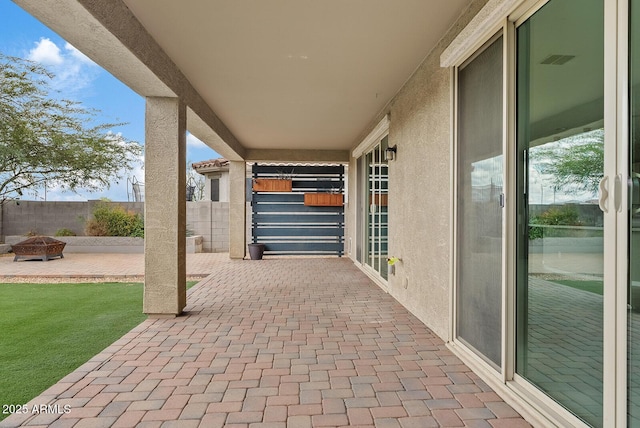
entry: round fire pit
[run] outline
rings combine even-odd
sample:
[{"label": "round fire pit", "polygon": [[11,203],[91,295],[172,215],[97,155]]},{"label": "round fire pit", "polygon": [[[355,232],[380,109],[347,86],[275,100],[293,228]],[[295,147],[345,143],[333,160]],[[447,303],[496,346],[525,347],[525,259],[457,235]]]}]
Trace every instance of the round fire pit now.
[{"label": "round fire pit", "polygon": [[57,257],[63,258],[63,250],[66,244],[67,243],[45,236],[37,236],[25,240],[11,246],[12,250],[15,255],[14,262],[20,259],[40,259],[44,261],[47,261],[52,258]]}]

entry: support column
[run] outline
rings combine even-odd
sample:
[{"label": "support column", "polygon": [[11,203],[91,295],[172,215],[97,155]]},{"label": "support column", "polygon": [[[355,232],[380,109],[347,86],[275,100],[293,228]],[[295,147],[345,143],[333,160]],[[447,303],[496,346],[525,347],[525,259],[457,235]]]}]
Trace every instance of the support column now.
[{"label": "support column", "polygon": [[145,136],[145,275],[143,310],[145,314],[160,316],[175,316],[181,313],[186,305],[186,107],[176,98],[148,97],[146,101]]},{"label": "support column", "polygon": [[230,179],[229,206],[229,256],[233,259],[243,259],[246,253],[246,179],[246,163],[243,161],[230,161],[229,175]]}]

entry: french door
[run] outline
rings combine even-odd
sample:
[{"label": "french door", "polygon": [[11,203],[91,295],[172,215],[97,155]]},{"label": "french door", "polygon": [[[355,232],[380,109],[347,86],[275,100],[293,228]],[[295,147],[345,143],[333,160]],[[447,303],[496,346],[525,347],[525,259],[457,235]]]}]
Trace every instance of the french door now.
[{"label": "french door", "polygon": [[388,162],[385,155],[388,144],[388,135],[385,135],[369,152],[364,155],[364,166],[366,173],[364,186],[366,190],[365,194],[367,199],[364,203],[366,211],[364,225],[365,229],[364,238],[364,263],[385,281],[388,279],[388,266],[387,262],[388,252],[388,205],[389,187]]}]

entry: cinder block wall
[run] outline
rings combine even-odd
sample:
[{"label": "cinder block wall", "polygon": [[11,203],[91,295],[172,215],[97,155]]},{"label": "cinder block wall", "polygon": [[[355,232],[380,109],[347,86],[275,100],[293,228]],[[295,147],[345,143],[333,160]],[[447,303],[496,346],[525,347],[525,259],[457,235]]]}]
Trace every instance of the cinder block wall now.
[{"label": "cinder block wall", "polygon": [[68,228],[78,235],[83,235],[85,222],[91,215],[93,208],[98,201],[80,202],[48,201],[14,201],[3,204],[3,232],[4,236],[13,235],[40,234],[45,235],[54,235],[60,228]]},{"label": "cinder block wall", "polygon": [[[6,203],[3,208],[2,222],[3,226],[2,232],[4,236],[23,235],[33,233],[53,236],[58,229],[65,228],[70,229],[79,236],[84,235],[84,228],[86,220],[90,218],[96,204],[103,201],[70,202],[48,201],[19,201]],[[187,228],[195,235],[203,235],[203,252],[227,252],[229,248],[229,207],[227,202],[197,201],[199,202],[187,202]],[[121,205],[127,209],[140,213],[144,213],[144,202],[108,202],[114,205]]]},{"label": "cinder block wall", "polygon": [[198,202],[187,202],[187,230],[194,234],[203,236],[203,252],[229,252],[229,202],[196,201]]}]

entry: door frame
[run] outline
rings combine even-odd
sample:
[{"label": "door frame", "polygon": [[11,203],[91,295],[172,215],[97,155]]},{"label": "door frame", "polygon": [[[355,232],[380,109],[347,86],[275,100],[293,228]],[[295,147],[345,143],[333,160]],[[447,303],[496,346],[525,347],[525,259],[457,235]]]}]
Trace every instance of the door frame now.
[{"label": "door frame", "polygon": [[[504,374],[506,351],[504,334],[506,318],[505,303],[506,281],[505,269],[506,263],[506,248],[507,216],[506,196],[509,190],[508,175],[508,135],[505,128],[508,120],[508,114],[506,94],[506,87],[508,80],[506,64],[507,41],[505,35],[507,31],[503,23],[490,37],[452,70],[452,77],[453,81],[452,90],[453,120],[452,133],[453,137],[452,150],[452,248],[451,256],[452,260],[452,276],[450,306],[451,321],[450,326],[450,336],[452,344],[482,364],[484,371],[499,379],[504,380]],[[459,253],[460,247],[459,243],[458,220],[460,213],[458,205],[459,173],[459,138],[458,134],[459,72],[485,51],[488,47],[502,36],[502,64],[503,72],[502,93],[502,155],[503,185],[502,196],[505,202],[502,212],[502,219],[501,232],[502,236],[501,251],[501,315],[502,336],[501,345],[501,366],[497,371],[495,366],[487,361],[485,357],[480,355],[462,339],[458,337],[458,319]]]},{"label": "door frame", "polygon": [[[356,236],[360,236],[359,242],[355,245],[360,245],[362,250],[361,260],[355,260],[356,265],[371,279],[386,292],[388,292],[388,280],[386,280],[371,266],[366,263],[367,233],[367,218],[369,214],[367,207],[368,203],[367,184],[369,177],[369,167],[366,163],[366,155],[372,152],[381,142],[384,138],[389,136],[390,120],[388,113],[380,121],[376,126],[358,146],[353,150],[351,155],[355,160],[357,171],[355,176],[360,178],[356,184],[357,194],[358,195],[355,212],[355,224],[357,231]],[[387,213],[387,219],[389,219],[389,213]]]}]

